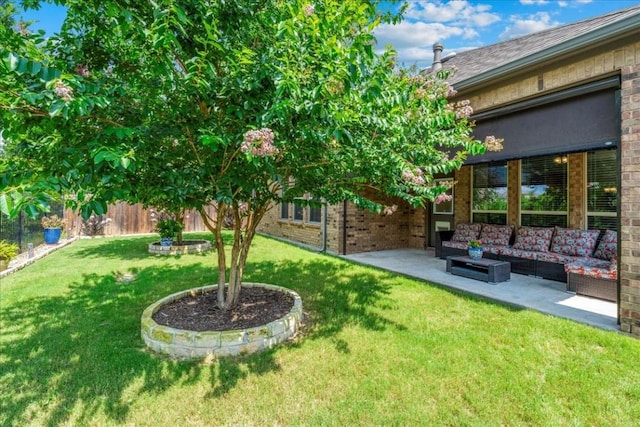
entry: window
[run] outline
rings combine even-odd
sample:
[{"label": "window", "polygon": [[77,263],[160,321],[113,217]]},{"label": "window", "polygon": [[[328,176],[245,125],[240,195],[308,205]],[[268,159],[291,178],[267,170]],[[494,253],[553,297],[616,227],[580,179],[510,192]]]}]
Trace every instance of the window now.
[{"label": "window", "polygon": [[283,221],[288,221],[290,220],[298,222],[302,222],[316,225],[322,223],[322,205],[313,205],[309,203],[314,198],[305,196],[306,197],[297,197],[292,203],[280,203],[279,219]]},{"label": "window", "polygon": [[293,208],[293,219],[296,221],[303,221],[304,217],[304,207],[303,205],[298,203],[294,203]]},{"label": "window", "polygon": [[320,218],[322,218],[321,213],[322,215],[322,207],[321,205],[317,206],[310,205],[309,207],[308,216],[308,222],[313,223],[321,223],[322,219]]},{"label": "window", "polygon": [[567,157],[560,155],[522,159],[521,164],[521,193],[520,197],[521,211],[521,226],[556,226],[567,227],[567,176]]},{"label": "window", "polygon": [[589,229],[606,229],[617,230],[617,222],[618,194],[616,149],[611,150],[602,150],[587,153],[587,216]]},{"label": "window", "polygon": [[480,222],[492,224],[507,224],[507,208],[508,192],[507,179],[508,171],[506,162],[492,162],[473,166],[473,177],[472,208],[473,222]]},{"label": "window", "polygon": [[280,206],[279,218],[283,220],[288,220],[289,218],[289,203],[281,203]]}]

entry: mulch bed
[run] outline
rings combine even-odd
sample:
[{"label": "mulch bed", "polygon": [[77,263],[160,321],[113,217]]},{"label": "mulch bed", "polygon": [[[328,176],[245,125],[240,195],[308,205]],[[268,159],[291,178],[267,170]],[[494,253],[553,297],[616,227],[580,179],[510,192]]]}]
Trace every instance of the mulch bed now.
[{"label": "mulch bed", "polygon": [[224,311],[217,308],[216,301],[216,291],[209,293],[185,297],[163,306],[152,316],[154,321],[159,324],[179,329],[194,331],[215,331],[243,329],[261,326],[283,317],[291,311],[295,300],[289,293],[257,287],[250,288],[242,288],[238,304],[234,308]]}]

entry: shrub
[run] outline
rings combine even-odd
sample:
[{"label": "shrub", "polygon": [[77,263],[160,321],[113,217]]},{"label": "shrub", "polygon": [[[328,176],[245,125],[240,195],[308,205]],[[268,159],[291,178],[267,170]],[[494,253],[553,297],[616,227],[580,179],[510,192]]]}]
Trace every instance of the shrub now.
[{"label": "shrub", "polygon": [[0,240],[0,260],[10,261],[17,256],[19,252],[19,248],[17,244],[11,243],[4,240]]},{"label": "shrub", "polygon": [[44,216],[41,221],[42,227],[46,229],[49,228],[49,229],[58,228],[62,229],[64,226],[64,220],[56,215],[51,215],[53,216]]}]

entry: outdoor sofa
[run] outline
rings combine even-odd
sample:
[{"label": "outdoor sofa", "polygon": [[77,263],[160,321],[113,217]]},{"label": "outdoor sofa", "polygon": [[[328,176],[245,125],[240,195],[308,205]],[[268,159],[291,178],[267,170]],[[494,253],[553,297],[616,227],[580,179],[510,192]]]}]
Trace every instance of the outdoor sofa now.
[{"label": "outdoor sofa", "polygon": [[467,255],[467,245],[470,240],[480,240],[484,251],[483,257],[511,262],[512,273],[524,274],[567,283],[567,290],[589,296],[616,301],[617,291],[617,236],[615,231],[586,230],[556,227],[519,227],[515,232],[513,226],[476,223],[459,223],[454,230],[436,232],[436,256],[445,260],[448,256]]}]

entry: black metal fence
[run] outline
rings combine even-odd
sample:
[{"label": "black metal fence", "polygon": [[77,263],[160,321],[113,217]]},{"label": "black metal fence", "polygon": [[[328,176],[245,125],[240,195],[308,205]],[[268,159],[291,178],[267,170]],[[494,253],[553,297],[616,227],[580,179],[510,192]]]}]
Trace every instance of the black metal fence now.
[{"label": "black metal fence", "polygon": [[[22,211],[15,219],[11,220],[3,214],[0,214],[0,240],[4,240],[8,242],[15,243],[20,247],[20,252],[26,251],[30,242],[34,247],[44,243],[43,230],[40,222],[40,218],[32,219]],[[62,217],[64,212],[64,208],[62,204],[51,204],[51,215],[55,214]]]}]

